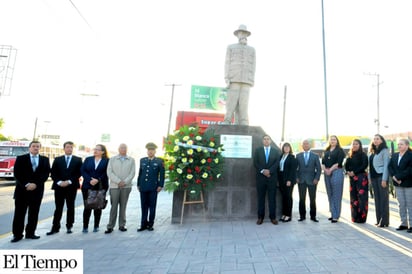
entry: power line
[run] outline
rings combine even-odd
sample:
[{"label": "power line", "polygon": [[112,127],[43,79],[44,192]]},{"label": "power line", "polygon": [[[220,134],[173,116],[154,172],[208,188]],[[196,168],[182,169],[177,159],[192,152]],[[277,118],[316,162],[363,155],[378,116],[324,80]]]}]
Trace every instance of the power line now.
[{"label": "power line", "polygon": [[91,26],[86,19],[82,14],[75,4],[74,4],[72,0],[69,0],[69,1],[80,16],[83,20],[88,26],[93,32],[93,30]]}]

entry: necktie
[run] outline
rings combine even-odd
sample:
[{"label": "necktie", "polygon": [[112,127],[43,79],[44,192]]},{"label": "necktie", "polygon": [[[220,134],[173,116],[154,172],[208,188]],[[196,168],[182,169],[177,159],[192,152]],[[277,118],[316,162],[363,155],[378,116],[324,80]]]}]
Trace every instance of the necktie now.
[{"label": "necktie", "polygon": [[32,156],[32,162],[31,160],[32,164],[32,168],[34,172],[35,171],[37,167],[37,157],[36,156]]},{"label": "necktie", "polygon": [[66,159],[66,166],[68,169],[70,162],[70,156],[67,156]]},{"label": "necktie", "polygon": [[306,166],[308,163],[308,152],[305,152],[304,155],[304,160]]},{"label": "necktie", "polygon": [[265,155],[266,163],[268,163],[269,158],[269,154],[268,147],[266,147],[265,150]]}]

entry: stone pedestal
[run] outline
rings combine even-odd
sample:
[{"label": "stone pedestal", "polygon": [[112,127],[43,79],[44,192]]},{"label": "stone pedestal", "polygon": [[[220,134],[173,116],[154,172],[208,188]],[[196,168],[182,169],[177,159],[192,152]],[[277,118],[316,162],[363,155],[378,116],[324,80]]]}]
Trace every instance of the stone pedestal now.
[{"label": "stone pedestal", "polygon": [[[206,220],[210,221],[222,219],[232,219],[257,218],[257,201],[255,171],[253,163],[253,155],[256,148],[262,145],[262,139],[265,133],[261,127],[234,125],[215,125],[208,128],[208,130],[214,130],[216,135],[241,135],[252,136],[252,158],[225,158],[224,168],[224,172],[221,180],[217,183],[215,188],[204,193],[206,213],[203,215],[203,208],[201,204],[186,205],[183,222],[196,222]],[[172,223],[180,223],[181,211],[183,199],[183,192],[175,192],[173,198]],[[280,204],[281,199],[278,192],[277,199],[278,209],[280,209]],[[272,143],[275,148],[279,149],[276,145]]]}]

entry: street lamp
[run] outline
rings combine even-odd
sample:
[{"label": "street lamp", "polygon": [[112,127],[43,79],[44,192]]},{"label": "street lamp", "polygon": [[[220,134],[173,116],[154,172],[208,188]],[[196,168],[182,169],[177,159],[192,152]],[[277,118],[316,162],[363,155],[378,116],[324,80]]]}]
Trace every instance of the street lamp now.
[{"label": "street lamp", "polygon": [[325,37],[324,18],[324,5],[323,0],[321,0],[322,18],[322,33],[323,53],[323,62],[324,90],[325,110],[325,118],[326,136],[326,140],[330,139],[329,138],[329,134],[328,117],[328,102],[327,91],[327,87],[326,58],[326,52]]}]

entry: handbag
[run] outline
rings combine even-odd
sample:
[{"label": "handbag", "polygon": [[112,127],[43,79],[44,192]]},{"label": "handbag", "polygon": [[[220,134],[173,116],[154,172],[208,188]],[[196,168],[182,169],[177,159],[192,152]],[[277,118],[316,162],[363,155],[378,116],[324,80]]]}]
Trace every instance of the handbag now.
[{"label": "handbag", "polygon": [[100,182],[99,184],[99,188],[98,190],[90,189],[88,191],[88,196],[86,202],[86,207],[89,209],[105,209],[108,201],[107,202],[106,195],[106,191],[103,189],[102,188]]}]

